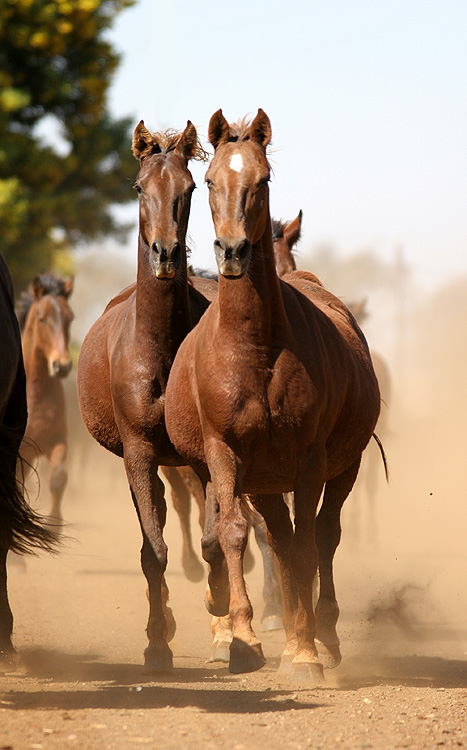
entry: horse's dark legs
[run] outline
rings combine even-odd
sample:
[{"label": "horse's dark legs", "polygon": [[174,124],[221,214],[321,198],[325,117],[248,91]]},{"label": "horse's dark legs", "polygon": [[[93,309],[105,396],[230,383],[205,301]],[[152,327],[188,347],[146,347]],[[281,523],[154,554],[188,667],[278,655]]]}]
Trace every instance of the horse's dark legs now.
[{"label": "horse's dark legs", "polygon": [[179,518],[182,535],[182,566],[187,579],[194,582],[200,582],[204,576],[204,568],[197,556],[193,546],[190,518],[191,514],[191,499],[190,492],[179,469],[175,467],[162,467],[162,472],[170,484],[172,501],[175,510]]},{"label": "horse's dark legs", "polygon": [[66,465],[67,448],[66,444],[60,443],[53,448],[50,454],[50,477],[49,484],[52,501],[50,516],[51,520],[61,523],[63,520],[61,506],[63,495],[67,484],[68,476]]},{"label": "horse's dark legs", "polygon": [[281,662],[281,671],[289,671],[292,660],[295,656],[297,643],[295,632],[295,621],[297,609],[297,592],[295,579],[292,568],[291,555],[293,540],[293,528],[288,507],[285,502],[283,494],[275,495],[260,495],[252,498],[256,508],[264,518],[267,528],[267,537],[270,547],[277,557],[281,580],[283,604],[283,624],[286,635],[286,641]]},{"label": "horse's dark legs", "polygon": [[3,662],[10,663],[15,652],[11,640],[11,636],[13,624],[13,618],[10,606],[9,606],[7,590],[7,572],[6,565],[7,549],[2,547],[0,550],[0,664]]},{"label": "horse's dark legs", "polygon": [[316,520],[316,538],[319,554],[320,593],[316,608],[317,628],[315,641],[320,659],[324,667],[331,668],[337,666],[341,660],[339,641],[336,630],[336,625],[339,614],[339,610],[336,598],[333,577],[333,558],[341,537],[340,513],[344,502],[351,490],[358,473],[360,462],[360,458],[342,474],[326,483],[325,491],[322,505]]},{"label": "horse's dark legs", "polygon": [[127,447],[124,455],[125,465],[133,499],[140,523],[143,536],[143,543],[141,551],[141,565],[148,584],[149,614],[147,629],[149,644],[145,651],[145,671],[164,671],[172,668],[173,656],[168,644],[169,636],[173,635],[174,624],[171,612],[167,607],[168,590],[164,578],[167,562],[167,547],[162,536],[166,518],[166,507],[164,495],[164,486],[157,474],[158,467],[154,456],[144,450],[145,446],[138,444],[132,450]]}]

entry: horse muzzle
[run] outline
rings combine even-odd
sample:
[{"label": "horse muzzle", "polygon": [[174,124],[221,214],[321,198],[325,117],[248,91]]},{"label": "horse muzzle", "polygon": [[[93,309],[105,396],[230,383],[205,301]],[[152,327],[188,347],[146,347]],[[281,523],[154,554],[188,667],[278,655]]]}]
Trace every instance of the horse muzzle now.
[{"label": "horse muzzle", "polygon": [[214,243],[215,254],[219,272],[222,276],[229,277],[241,277],[246,273],[251,257],[251,244],[249,240],[245,238],[234,240],[218,237]]},{"label": "horse muzzle", "polygon": [[53,360],[49,368],[50,375],[53,377],[64,378],[68,375],[72,368],[72,361],[62,362],[58,360]]}]

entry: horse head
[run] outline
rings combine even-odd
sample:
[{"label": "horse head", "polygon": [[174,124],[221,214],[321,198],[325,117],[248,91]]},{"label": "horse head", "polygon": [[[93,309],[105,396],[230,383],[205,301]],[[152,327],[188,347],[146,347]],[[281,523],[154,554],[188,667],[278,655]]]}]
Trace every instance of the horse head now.
[{"label": "horse head", "polygon": [[196,129],[189,120],[184,132],[167,131],[163,133],[151,133],[141,120],[134,131],[133,142],[133,152],[136,158],[140,160],[141,167],[136,179],[135,188],[139,195],[139,225],[140,239],[147,254],[149,265],[155,276],[160,279],[174,279],[186,261],[186,248],[185,241],[192,194],[195,184],[187,165],[191,158],[205,159],[205,154],[199,142]]},{"label": "horse head", "polygon": [[247,272],[253,245],[259,241],[265,231],[269,217],[269,189],[270,169],[265,152],[271,138],[271,127],[269,118],[260,108],[251,125],[244,120],[236,125],[229,125],[220,109],[212,116],[209,126],[209,139],[215,150],[214,156],[206,175],[206,181],[209,191],[209,199],[216,235],[214,246],[219,271],[222,276],[241,277]]},{"label": "horse head", "polygon": [[69,329],[74,315],[68,303],[68,299],[73,291],[73,278],[66,281],[59,281],[49,274],[43,274],[35,278],[30,287],[32,302],[29,314],[25,326],[25,332],[30,329],[36,350],[40,350],[47,363],[47,368],[50,377],[66,377],[71,370],[72,364],[69,348]]}]

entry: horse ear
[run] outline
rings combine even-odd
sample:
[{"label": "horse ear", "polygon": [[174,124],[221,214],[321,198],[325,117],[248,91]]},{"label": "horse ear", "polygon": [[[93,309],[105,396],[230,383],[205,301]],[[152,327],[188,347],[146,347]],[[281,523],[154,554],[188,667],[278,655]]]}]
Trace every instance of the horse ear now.
[{"label": "horse ear", "polygon": [[141,161],[153,152],[154,146],[154,141],[153,136],[149,130],[145,126],[142,119],[136,127],[133,135],[132,150],[135,157]]},{"label": "horse ear", "polygon": [[177,145],[177,149],[187,161],[195,155],[198,149],[198,141],[197,130],[190,120],[188,120],[187,125],[180,138]]},{"label": "horse ear", "polygon": [[250,127],[250,139],[258,144],[265,149],[270,142],[272,134],[271,125],[269,118],[265,112],[260,107],[257,114]]},{"label": "horse ear", "polygon": [[31,287],[32,285],[32,292],[35,299],[37,300],[41,299],[44,293],[45,289],[40,276],[36,276],[33,281]]},{"label": "horse ear", "polygon": [[291,249],[296,243],[300,238],[301,229],[302,213],[301,209],[298,216],[285,227],[283,234],[289,248]]},{"label": "horse ear", "polygon": [[209,141],[216,151],[216,149],[220,144],[228,141],[230,134],[230,127],[222,112],[222,109],[217,110],[210,119],[208,135]]},{"label": "horse ear", "polygon": [[64,291],[64,296],[65,296],[67,300],[70,296],[73,290],[74,286],[74,277],[70,277],[67,281],[65,281],[63,285]]}]

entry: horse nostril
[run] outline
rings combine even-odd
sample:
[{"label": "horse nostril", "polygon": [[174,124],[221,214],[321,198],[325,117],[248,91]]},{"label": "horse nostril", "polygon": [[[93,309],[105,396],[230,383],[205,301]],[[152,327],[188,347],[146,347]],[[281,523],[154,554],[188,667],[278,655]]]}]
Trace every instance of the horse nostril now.
[{"label": "horse nostril", "polygon": [[160,250],[159,244],[156,242],[154,242],[151,248],[155,254],[159,254]]}]

